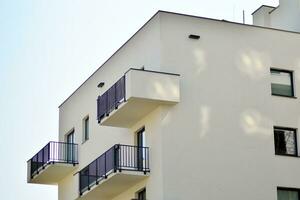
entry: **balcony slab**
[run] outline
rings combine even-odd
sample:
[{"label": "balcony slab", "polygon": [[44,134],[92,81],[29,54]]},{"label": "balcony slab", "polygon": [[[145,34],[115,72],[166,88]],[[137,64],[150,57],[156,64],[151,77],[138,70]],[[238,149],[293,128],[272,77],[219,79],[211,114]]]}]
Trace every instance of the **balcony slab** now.
[{"label": "balcony slab", "polygon": [[31,180],[31,178],[30,176],[28,182],[31,183],[44,184],[51,185],[55,185],[68,174],[75,170],[76,168],[76,166],[72,164],[60,163],[52,163],[45,166],[43,170],[42,168],[37,175],[36,173]]},{"label": "balcony slab", "polygon": [[127,171],[121,171],[123,172],[119,172],[113,173],[106,178],[108,179],[103,179],[98,185],[94,184],[90,189],[91,190],[86,190],[82,195],[77,198],[77,200],[102,199],[100,198],[109,199],[110,199],[118,195],[127,190],[131,187],[148,178],[148,173],[146,174],[142,173],[144,172]]}]

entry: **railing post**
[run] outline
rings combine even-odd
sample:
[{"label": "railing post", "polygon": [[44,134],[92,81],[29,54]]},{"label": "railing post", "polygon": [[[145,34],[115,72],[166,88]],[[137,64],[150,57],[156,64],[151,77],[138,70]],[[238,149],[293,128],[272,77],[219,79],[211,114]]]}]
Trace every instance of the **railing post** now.
[{"label": "railing post", "polygon": [[119,144],[115,145],[114,150],[114,172],[115,172],[119,169],[120,171],[119,166],[119,161],[118,163],[119,159],[119,154],[118,156],[119,149],[119,145],[117,145]]},{"label": "railing post", "polygon": [[50,141],[48,144],[48,161],[52,160],[50,158]]},{"label": "railing post", "polygon": [[113,100],[114,104],[114,109],[117,109],[118,107],[116,99],[117,101],[117,86],[116,88],[117,84],[113,84],[115,85],[113,86],[115,91],[113,92],[115,93],[114,96],[114,102]]},{"label": "railing post", "polygon": [[108,112],[109,105],[108,104],[108,96],[109,96],[107,91],[105,92],[106,96],[106,106],[105,115],[108,116],[109,115]]},{"label": "railing post", "polygon": [[96,185],[98,185],[98,159],[96,159]]},{"label": "railing post", "polygon": [[107,179],[107,173],[106,164],[107,166],[106,159],[107,159],[106,156],[106,151],[104,154],[104,178]]},{"label": "railing post", "polygon": [[42,150],[42,169],[44,169],[44,162],[45,164],[44,157],[44,147]]},{"label": "railing post", "polygon": [[88,190],[90,190],[90,178],[89,165],[88,167],[88,172],[87,176],[88,182]]},{"label": "railing post", "polygon": [[30,168],[31,172],[30,171],[31,174],[31,180],[33,177],[33,166],[32,157],[30,160],[30,166],[31,170]]},{"label": "railing post", "polygon": [[74,160],[74,148],[73,144],[70,145],[71,153],[71,161],[73,164]]},{"label": "railing post", "polygon": [[81,171],[77,174],[79,174],[79,195],[81,196],[82,195],[82,191],[81,190],[82,186],[81,183],[82,185],[81,180]]},{"label": "railing post", "polygon": [[123,85],[122,89],[123,89],[124,98],[124,102],[126,102],[126,75],[123,76],[124,81],[123,79],[123,84],[121,85]]}]

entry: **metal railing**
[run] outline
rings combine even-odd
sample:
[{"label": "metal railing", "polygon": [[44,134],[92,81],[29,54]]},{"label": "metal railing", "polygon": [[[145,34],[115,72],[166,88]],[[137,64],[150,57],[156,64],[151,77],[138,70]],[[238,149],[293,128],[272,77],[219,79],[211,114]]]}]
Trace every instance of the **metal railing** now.
[{"label": "metal railing", "polygon": [[39,173],[42,169],[44,169],[46,165],[53,163],[63,163],[74,164],[72,165],[78,164],[78,145],[73,143],[55,142],[51,141],[45,146],[27,162],[30,162],[30,166],[31,178],[35,175]]},{"label": "metal railing", "polygon": [[97,119],[99,124],[104,117],[109,115],[109,113],[118,108],[118,107],[121,103],[125,101],[125,76],[121,77],[116,83],[103,94],[97,98]]},{"label": "metal railing", "polygon": [[138,171],[146,173],[150,172],[149,165],[149,147],[142,147],[127,145],[116,144],[91,163],[86,167],[79,172],[79,188],[80,196],[84,192],[90,189],[93,185],[97,185],[101,181],[107,178],[110,174],[115,172],[124,170],[129,171]]}]

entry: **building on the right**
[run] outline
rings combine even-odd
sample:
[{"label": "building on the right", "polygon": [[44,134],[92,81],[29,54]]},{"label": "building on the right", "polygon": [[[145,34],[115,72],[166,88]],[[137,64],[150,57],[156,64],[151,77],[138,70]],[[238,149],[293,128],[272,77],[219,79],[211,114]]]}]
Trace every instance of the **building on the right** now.
[{"label": "building on the right", "polygon": [[272,28],[288,30],[298,32],[300,31],[300,0],[279,0],[279,5],[276,7],[265,5],[263,5],[257,9],[257,10],[252,13],[253,17],[253,24],[256,25],[268,27]]},{"label": "building on the right", "polygon": [[283,0],[277,8],[265,6],[260,7],[253,15],[254,25],[245,24],[164,11],[159,11],[59,106],[59,142],[50,142],[28,160],[28,183],[57,185],[59,200],[209,200],[300,200],[300,150],[299,146],[300,110],[300,35],[299,0]]}]

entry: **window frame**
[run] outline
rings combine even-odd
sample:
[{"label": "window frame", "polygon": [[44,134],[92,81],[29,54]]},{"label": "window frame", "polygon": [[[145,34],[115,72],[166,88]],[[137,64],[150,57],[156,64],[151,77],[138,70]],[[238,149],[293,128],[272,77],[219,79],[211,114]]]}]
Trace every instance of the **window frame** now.
[{"label": "window frame", "polygon": [[143,188],[137,191],[135,197],[136,195],[136,200],[140,200],[140,195],[144,195],[144,199],[147,199],[146,196],[147,198],[146,187]]},{"label": "window frame", "polygon": [[274,96],[285,97],[294,98],[298,98],[295,95],[294,77],[294,71],[285,69],[274,68],[270,68],[270,72],[272,77],[272,71],[287,73],[290,75],[290,79],[292,94],[291,96],[287,95],[276,94],[272,93],[272,80],[271,83],[271,95]]},{"label": "window frame", "polygon": [[68,143],[68,139],[71,134],[73,134],[73,143],[75,143],[75,128],[74,127],[72,128],[67,132],[65,133],[64,138],[64,142],[67,143]]},{"label": "window frame", "polygon": [[[280,126],[275,126],[273,127],[274,141],[274,145],[275,155],[283,156],[298,157],[299,157],[298,146],[298,141],[297,132],[298,132],[297,128],[284,127]],[[291,154],[277,153],[276,148],[276,139],[275,132],[276,128],[278,130],[283,130],[294,131],[295,148],[296,153],[295,154]]]},{"label": "window frame", "polygon": [[[89,140],[90,136],[90,122],[89,115],[87,115],[87,116],[83,118],[83,120],[82,127],[83,125],[82,132],[82,144]],[[87,125],[86,127],[86,123],[88,121]],[[85,130],[89,129],[88,130],[88,131]],[[87,127],[89,128],[86,128]]]},{"label": "window frame", "polygon": [[277,192],[276,190],[277,194],[277,200],[278,198],[278,190],[287,191],[294,191],[298,192],[298,200],[300,200],[300,189],[299,188],[295,188],[283,187],[277,187]]}]

